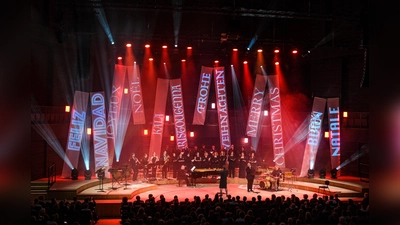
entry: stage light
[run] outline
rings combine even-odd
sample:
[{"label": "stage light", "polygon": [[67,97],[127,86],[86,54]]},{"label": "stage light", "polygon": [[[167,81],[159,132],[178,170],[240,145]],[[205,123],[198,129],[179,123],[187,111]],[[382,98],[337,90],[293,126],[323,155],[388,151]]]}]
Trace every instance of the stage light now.
[{"label": "stage light", "polygon": [[238,48],[234,47],[233,50],[234,51],[238,51]]},{"label": "stage light", "polygon": [[126,47],[131,47],[132,46],[129,42],[127,45],[126,43]]},{"label": "stage light", "polygon": [[313,169],[309,169],[308,172],[308,178],[313,179],[314,177],[314,170]]},{"label": "stage light", "polygon": [[248,143],[248,138],[244,138],[244,143]]},{"label": "stage light", "polygon": [[128,94],[128,88],[124,88],[124,94]]},{"label": "stage light", "polygon": [[331,173],[331,177],[332,179],[336,179],[337,177],[337,170],[338,169],[334,168],[330,171]]},{"label": "stage light", "polygon": [[275,48],[274,51],[274,53],[279,53],[281,51],[277,48]]},{"label": "stage light", "polygon": [[211,103],[211,108],[214,109],[215,109],[215,103]]},{"label": "stage light", "polygon": [[186,62],[186,59],[183,59],[180,61],[185,62]]},{"label": "stage light", "polygon": [[296,50],[295,48],[293,51],[292,49],[292,54],[297,54],[298,52],[297,48]]},{"label": "stage light", "polygon": [[343,112],[343,117],[347,118],[348,116],[348,112],[346,111]]},{"label": "stage light", "polygon": [[249,62],[247,61],[243,61],[243,64],[247,64]]},{"label": "stage light", "polygon": [[321,170],[320,168],[319,174],[319,178],[324,179],[325,179],[326,175],[326,168],[322,168]]},{"label": "stage light", "polygon": [[150,44],[145,44],[145,48],[150,48]]},{"label": "stage light", "polygon": [[85,180],[91,180],[92,174],[91,170],[85,170],[84,174]]},{"label": "stage light", "polygon": [[92,129],[91,128],[87,128],[87,134],[90,135],[91,135],[92,131]]},{"label": "stage light", "polygon": [[122,56],[121,58],[120,56],[116,59],[121,60],[122,60]]},{"label": "stage light", "polygon": [[187,49],[188,50],[192,50],[192,46],[188,46]]},{"label": "stage light", "polygon": [[144,135],[148,135],[148,130],[146,129],[144,129],[143,133]]},{"label": "stage light", "polygon": [[70,112],[70,106],[66,105],[68,106],[65,106],[65,112]]},{"label": "stage light", "polygon": [[78,171],[75,167],[73,170],[72,168],[71,175],[71,179],[73,180],[77,180],[78,178]]},{"label": "stage light", "polygon": [[172,134],[170,137],[170,141],[174,141],[174,136]]},{"label": "stage light", "polygon": [[190,132],[190,137],[194,137],[194,132]]},{"label": "stage light", "polygon": [[163,45],[162,47],[163,49],[167,49],[167,45]]},{"label": "stage light", "polygon": [[327,131],[324,132],[324,137],[327,138],[329,138],[329,132]]},{"label": "stage light", "polygon": [[173,46],[176,48],[179,46],[176,44]]},{"label": "stage light", "polygon": [[153,58],[149,58],[149,61],[153,61]]},{"label": "stage light", "polygon": [[260,53],[263,52],[262,48],[260,48],[256,51]]},{"label": "stage light", "polygon": [[215,60],[214,63],[216,63],[216,64],[220,62],[217,60]]},{"label": "stage light", "polygon": [[247,48],[248,52],[250,49],[248,46]]},{"label": "stage light", "polygon": [[169,121],[170,118],[169,115],[166,115],[165,118],[166,121]]},{"label": "stage light", "polygon": [[275,62],[276,67],[278,64],[279,66],[279,62]]},{"label": "stage light", "polygon": [[268,116],[268,110],[264,110],[264,116]]}]

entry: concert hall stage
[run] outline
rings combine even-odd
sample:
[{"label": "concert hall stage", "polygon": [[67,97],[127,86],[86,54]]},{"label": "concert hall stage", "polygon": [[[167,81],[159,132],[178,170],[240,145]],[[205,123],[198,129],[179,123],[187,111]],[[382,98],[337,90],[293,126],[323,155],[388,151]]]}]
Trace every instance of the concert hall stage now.
[{"label": "concert hall stage", "polygon": [[[207,193],[212,199],[216,194],[220,192],[219,185],[219,177],[208,177],[198,178],[195,186],[186,186],[186,184],[179,186],[177,180],[172,178],[166,179],[159,179],[139,181],[134,182],[131,180],[120,180],[116,183],[114,179],[105,178],[102,184],[96,177],[86,181],[83,176],[79,176],[77,180],[68,179],[57,177],[55,183],[46,191],[39,192],[39,186],[47,185],[47,178],[32,181],[31,192],[32,199],[42,195],[48,200],[54,197],[58,200],[66,199],[71,200],[75,196],[80,200],[93,196],[97,203],[96,209],[99,216],[103,218],[118,218],[120,204],[123,197],[127,197],[129,201],[134,201],[138,194],[142,200],[146,200],[149,194],[153,194],[157,201],[160,195],[164,195],[167,201],[171,201],[176,194],[182,202],[186,198],[193,200],[194,196],[199,196],[203,199]],[[304,194],[308,194],[310,198],[315,192],[321,197],[324,195],[337,194],[341,200],[346,201],[350,198],[357,202],[362,200],[364,192],[369,192],[369,183],[355,177],[341,176],[336,179],[332,179],[328,176],[327,179],[298,177],[281,181],[279,190],[260,187],[260,182],[266,184],[267,180],[264,178],[255,178],[253,192],[247,192],[247,181],[243,178],[228,178],[228,194],[235,196],[245,196],[250,200],[260,194],[264,199],[273,195],[271,194],[289,196],[294,194],[301,199]],[[324,186],[326,180],[330,180],[329,189],[321,190],[318,186]],[[227,195],[223,192],[223,199]]]}]

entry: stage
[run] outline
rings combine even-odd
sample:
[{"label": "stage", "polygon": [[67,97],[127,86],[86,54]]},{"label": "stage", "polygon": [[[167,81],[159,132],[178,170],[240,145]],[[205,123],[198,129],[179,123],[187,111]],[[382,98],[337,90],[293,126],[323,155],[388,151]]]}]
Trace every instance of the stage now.
[{"label": "stage", "polygon": [[[138,194],[142,200],[146,200],[149,194],[153,194],[157,202],[160,195],[164,195],[167,201],[171,201],[176,194],[181,202],[187,198],[192,201],[195,196],[199,196],[202,200],[207,193],[212,199],[218,193],[220,193],[218,177],[211,177],[198,178],[195,186],[188,186],[183,182],[180,187],[177,180],[172,178],[164,179],[159,178],[151,180],[134,181],[127,179],[118,180],[107,178],[102,181],[95,178],[86,181],[83,176],[79,176],[77,180],[68,179],[57,177],[55,183],[46,191],[39,191],[40,187],[47,185],[47,178],[32,181],[31,192],[32,199],[42,195],[47,201],[54,197],[58,200],[71,200],[75,196],[80,200],[93,196],[97,204],[96,211],[101,218],[119,218],[120,203],[123,197],[127,197],[129,201],[134,201]],[[346,201],[350,198],[357,202],[362,200],[364,192],[369,192],[369,183],[362,181],[357,177],[351,177],[343,176],[336,179],[329,178],[323,179],[317,178],[295,177],[281,181],[279,190],[266,188],[263,184],[269,183],[265,178],[256,178],[253,187],[254,192],[247,192],[247,181],[243,178],[228,178],[228,194],[234,196],[246,197],[250,200],[258,195],[262,196],[262,199],[269,197],[273,194],[281,196],[290,196],[293,194],[302,199],[304,194],[308,194],[310,198],[315,192],[320,196],[337,194],[342,201]],[[319,189],[320,186],[324,186],[327,179],[329,182],[329,189]],[[226,198],[226,193],[223,192],[221,197]]]}]

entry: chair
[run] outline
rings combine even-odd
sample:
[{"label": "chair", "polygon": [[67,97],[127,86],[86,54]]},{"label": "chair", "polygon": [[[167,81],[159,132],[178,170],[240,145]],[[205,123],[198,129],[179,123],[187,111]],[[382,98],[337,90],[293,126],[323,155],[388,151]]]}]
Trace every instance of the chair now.
[{"label": "chair", "polygon": [[325,185],[321,186],[319,186],[318,191],[318,195],[321,189],[323,189],[323,190],[322,194],[324,194],[326,189],[328,189],[330,193],[330,191],[329,187],[330,181],[329,180],[325,180]]}]

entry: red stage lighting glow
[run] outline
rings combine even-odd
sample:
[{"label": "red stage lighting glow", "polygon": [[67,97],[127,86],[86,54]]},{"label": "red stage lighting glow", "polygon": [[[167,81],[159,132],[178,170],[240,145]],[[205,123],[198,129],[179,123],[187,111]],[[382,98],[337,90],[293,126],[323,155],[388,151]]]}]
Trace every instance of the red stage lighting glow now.
[{"label": "red stage lighting glow", "polygon": [[162,48],[165,49],[167,48],[167,45],[163,45]]},{"label": "red stage lighting glow", "polygon": [[237,48],[233,48],[233,51],[238,51],[238,49]]},{"label": "red stage lighting glow", "polygon": [[275,53],[279,53],[281,51],[279,49],[275,49],[274,52]]},{"label": "red stage lighting glow", "polygon": [[116,59],[121,60],[122,60],[122,57],[119,57]]},{"label": "red stage lighting glow", "polygon": [[293,54],[297,54],[299,52],[297,50],[293,50],[292,52]]},{"label": "red stage lighting glow", "polygon": [[215,60],[214,63],[219,63],[219,61],[217,60]]},{"label": "red stage lighting glow", "polygon": [[243,64],[247,64],[248,62],[247,61],[243,61]]},{"label": "red stage lighting glow", "polygon": [[259,53],[264,51],[262,49],[258,49],[257,52],[259,52]]},{"label": "red stage lighting glow", "polygon": [[279,62],[275,62],[275,65],[279,65]]},{"label": "red stage lighting glow", "polygon": [[132,46],[129,42],[127,45],[126,43],[126,47],[131,47]]},{"label": "red stage lighting glow", "polygon": [[144,135],[148,135],[148,130],[146,129],[144,129],[143,133]]},{"label": "red stage lighting glow", "polygon": [[193,47],[189,46],[188,45],[187,50],[192,50],[192,48]]},{"label": "red stage lighting glow", "polygon": [[186,62],[186,59],[183,59],[180,61],[185,62]]},{"label": "red stage lighting glow", "polygon": [[153,61],[153,58],[149,58],[149,61]]},{"label": "red stage lighting glow", "polygon": [[190,132],[190,137],[194,137],[194,132],[192,132],[194,131]]},{"label": "red stage lighting glow", "polygon": [[65,106],[65,112],[70,112],[70,106],[66,105],[68,106]]},{"label": "red stage lighting glow", "polygon": [[145,48],[150,48],[150,44],[145,44]]}]

